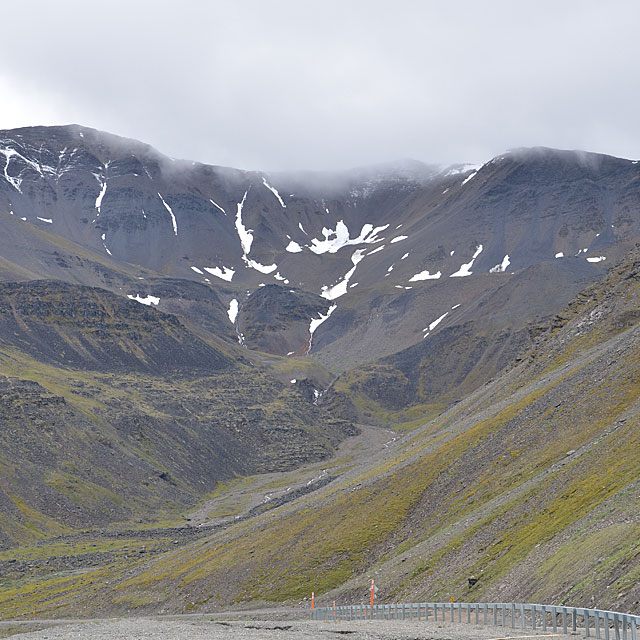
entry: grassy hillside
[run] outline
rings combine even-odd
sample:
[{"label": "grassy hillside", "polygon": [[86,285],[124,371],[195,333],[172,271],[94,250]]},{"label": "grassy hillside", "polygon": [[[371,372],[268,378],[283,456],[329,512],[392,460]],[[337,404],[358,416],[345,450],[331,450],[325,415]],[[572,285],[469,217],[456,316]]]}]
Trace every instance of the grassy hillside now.
[{"label": "grassy hillside", "polygon": [[301,390],[243,359],[237,347],[209,342],[193,334],[174,317],[99,289],[45,281],[0,286],[0,323],[3,329],[0,345],[0,427],[5,435],[0,460],[0,549],[17,543],[26,544],[81,528],[100,527],[115,523],[184,522],[180,514],[224,481],[252,473],[296,468],[305,463],[327,458],[353,428],[310,403]]}]

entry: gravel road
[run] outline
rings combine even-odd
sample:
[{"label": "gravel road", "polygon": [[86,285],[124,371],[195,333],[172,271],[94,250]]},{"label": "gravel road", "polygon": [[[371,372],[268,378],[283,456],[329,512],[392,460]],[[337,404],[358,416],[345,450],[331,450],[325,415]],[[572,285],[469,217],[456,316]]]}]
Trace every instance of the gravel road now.
[{"label": "gravel road", "polygon": [[569,640],[570,636],[558,634],[541,634],[498,627],[481,627],[467,624],[390,621],[355,621],[338,623],[317,621],[227,621],[211,619],[164,619],[137,618],[64,624],[12,636],[18,640],[157,640],[306,640],[328,640],[345,637],[354,640],[495,640],[506,638],[552,638],[560,640]]}]

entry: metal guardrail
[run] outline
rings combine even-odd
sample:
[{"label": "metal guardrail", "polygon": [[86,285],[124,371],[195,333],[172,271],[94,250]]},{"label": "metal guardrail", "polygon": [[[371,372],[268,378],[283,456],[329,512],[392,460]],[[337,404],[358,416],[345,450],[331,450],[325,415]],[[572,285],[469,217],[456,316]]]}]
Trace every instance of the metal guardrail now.
[{"label": "metal guardrail", "polygon": [[583,630],[585,637],[608,640],[638,640],[638,626],[640,626],[640,616],[605,610],[522,603],[464,603],[460,602],[438,603],[426,603],[422,602],[375,605],[352,605],[315,608],[312,612],[312,620],[412,620],[461,622],[526,629],[567,633]]}]

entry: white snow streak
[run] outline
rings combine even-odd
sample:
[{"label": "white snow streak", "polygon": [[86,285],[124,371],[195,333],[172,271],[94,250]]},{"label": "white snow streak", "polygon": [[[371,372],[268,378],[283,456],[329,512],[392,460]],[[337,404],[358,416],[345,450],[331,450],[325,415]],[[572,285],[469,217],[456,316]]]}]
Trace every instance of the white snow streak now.
[{"label": "white snow streak", "polygon": [[242,208],[247,197],[248,189],[242,197],[242,201],[238,203],[238,211],[236,214],[236,230],[240,239],[240,245],[245,256],[251,251],[251,246],[253,243],[253,236],[250,229],[247,229],[242,222]]},{"label": "white snow streak", "polygon": [[310,352],[314,333],[320,325],[326,321],[336,309],[338,305],[334,304],[329,307],[325,315],[321,313],[319,318],[312,318],[310,322],[309,329],[310,336],[307,349],[305,355]]},{"label": "white snow streak", "polygon": [[199,267],[192,266],[191,265],[191,269],[195,272],[201,275],[204,275],[203,271],[198,268]]},{"label": "white snow streak", "polygon": [[461,184],[461,186],[466,184],[468,182],[473,178],[474,178],[478,171],[475,171],[469,175]]},{"label": "white snow streak", "polygon": [[391,245],[392,244],[403,240],[408,238],[408,236],[404,235],[400,235],[390,240]]},{"label": "white snow streak", "polygon": [[559,252],[555,254],[555,258],[562,258],[564,257],[564,253],[563,252]]},{"label": "white snow streak", "polygon": [[340,282],[330,287],[326,286],[326,285],[322,287],[321,296],[329,300],[333,300],[345,294],[347,291],[349,281],[355,272],[357,265],[364,257],[364,249],[358,249],[352,254],[351,259],[352,263],[354,266],[348,271]]},{"label": "white snow streak", "polygon": [[159,196],[163,204],[171,216],[174,233],[176,236],[178,235],[177,224],[176,218],[171,208],[165,201],[160,193],[158,191],[158,196]]},{"label": "white snow streak", "polygon": [[48,218],[37,217],[37,219],[43,222],[50,224],[52,224],[53,220]]},{"label": "white snow streak", "polygon": [[237,317],[239,307],[237,299],[232,299],[229,306],[227,313],[231,323],[234,325]]},{"label": "white snow streak", "polygon": [[402,260],[406,259],[409,255],[409,253],[406,253],[402,256],[401,260]]},{"label": "white snow streak", "polygon": [[587,261],[591,263],[595,263],[600,262],[606,260],[606,257],[604,256],[600,256],[596,257],[592,257],[586,258]]},{"label": "white snow streak", "polygon": [[203,267],[203,269],[212,275],[229,282],[232,280],[235,270],[223,266],[222,268],[216,267]]},{"label": "white snow streak", "polygon": [[425,328],[424,331],[429,331],[429,332],[433,331],[440,322],[447,316],[449,312],[446,312],[437,319],[431,323],[429,324],[428,328]]},{"label": "white snow streak", "polygon": [[413,282],[426,280],[433,279],[438,279],[442,276],[441,271],[439,271],[431,275],[428,269],[423,271],[418,273],[413,276],[409,279],[409,282]]},{"label": "white snow streak", "polygon": [[319,318],[311,319],[309,327],[309,332],[312,337],[314,333],[321,324],[326,321],[337,307],[338,305],[334,304],[330,306],[325,315],[321,313]]},{"label": "white snow streak", "polygon": [[306,231],[304,229],[302,225],[303,224],[299,222],[298,225],[301,231],[306,235],[308,235]]},{"label": "white snow streak", "polygon": [[462,264],[459,270],[453,274],[448,277],[463,277],[471,275],[472,273],[470,270],[474,262],[478,255],[483,251],[483,246],[481,243],[476,249],[471,261],[468,263]]},{"label": "white snow streak", "polygon": [[[101,212],[101,204],[107,189],[107,181],[106,178],[102,184],[101,182],[101,190],[95,201],[95,207],[97,211],[97,215],[99,216]],[[96,176],[98,180],[100,179]]]},{"label": "white snow streak", "polygon": [[209,199],[210,202],[221,211],[226,217],[226,211],[219,205],[214,201],[211,199]]},{"label": "white snow streak", "polygon": [[134,300],[142,304],[149,306],[153,305],[157,306],[159,304],[160,298],[149,295],[143,298],[137,293],[136,296],[131,295],[127,295],[127,298]]},{"label": "white snow streak", "polygon": [[263,185],[267,188],[273,193],[280,203],[282,207],[282,208],[286,208],[286,205],[282,199],[279,193],[275,188],[268,184],[265,178],[263,176]]},{"label": "white snow streak", "polygon": [[381,245],[367,254],[367,256],[369,256],[381,251],[385,248],[385,245]]},{"label": "white snow streak", "polygon": [[507,253],[500,264],[496,265],[489,270],[489,273],[500,273],[505,271],[510,264],[510,259]]},{"label": "white snow streak", "polygon": [[4,169],[4,175],[6,180],[17,190],[22,194],[20,186],[23,178],[16,178],[9,176],[7,171],[10,161],[13,156],[23,157],[13,149],[0,149],[0,153],[4,153],[2,154],[5,155],[6,161]]},{"label": "white snow streak", "polygon": [[241,202],[237,204],[237,212],[235,221],[235,225],[240,241],[243,254],[242,258],[248,268],[252,268],[264,274],[270,274],[278,268],[276,264],[268,265],[263,265],[253,260],[248,258],[254,238],[251,229],[246,228],[242,220],[242,212],[248,192],[246,189]]}]

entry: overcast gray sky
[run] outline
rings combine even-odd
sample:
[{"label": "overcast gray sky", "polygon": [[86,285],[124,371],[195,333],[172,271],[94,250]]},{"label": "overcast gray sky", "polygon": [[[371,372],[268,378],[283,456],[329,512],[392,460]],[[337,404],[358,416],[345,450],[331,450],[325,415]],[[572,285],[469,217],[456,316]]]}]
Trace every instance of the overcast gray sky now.
[{"label": "overcast gray sky", "polygon": [[438,1],[380,0],[110,0],[101,4],[79,0],[22,0],[2,3],[2,55],[0,59],[0,128],[75,122],[147,142],[171,156],[252,169],[341,168],[409,157],[439,163],[484,161],[509,148],[535,145],[592,150],[631,158],[640,158],[640,47],[640,3],[635,0]]}]

